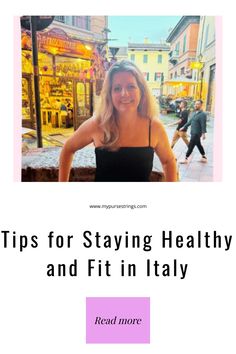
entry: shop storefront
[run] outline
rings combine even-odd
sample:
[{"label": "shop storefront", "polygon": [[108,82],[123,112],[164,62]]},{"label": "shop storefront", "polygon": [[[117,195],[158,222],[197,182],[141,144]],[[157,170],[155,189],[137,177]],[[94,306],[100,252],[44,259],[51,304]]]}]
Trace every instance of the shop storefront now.
[{"label": "shop storefront", "polygon": [[[50,31],[44,32],[38,32],[38,52],[40,87],[41,116],[42,130],[61,128],[77,128],[81,123],[92,115],[93,109],[93,93],[97,78],[99,82],[105,76],[99,55],[93,43],[85,44],[76,39],[70,38],[62,29],[51,29]],[[31,39],[28,31],[22,31],[22,127],[35,128],[35,115],[33,85],[33,74],[31,44]]]},{"label": "shop storefront", "polygon": [[187,97],[191,97],[195,98],[199,84],[198,81],[193,80],[191,79],[187,79],[183,78],[182,80],[178,78],[167,81],[165,82],[164,83],[163,90],[163,94],[166,95],[171,95],[176,98]]}]

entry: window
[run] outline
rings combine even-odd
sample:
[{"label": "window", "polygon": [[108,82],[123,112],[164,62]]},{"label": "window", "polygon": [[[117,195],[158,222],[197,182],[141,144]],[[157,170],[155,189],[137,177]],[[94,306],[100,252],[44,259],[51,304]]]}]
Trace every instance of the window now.
[{"label": "window", "polygon": [[147,81],[149,81],[149,72],[145,72],[143,73],[146,80]]},{"label": "window", "polygon": [[135,62],[135,54],[131,54],[130,56],[130,60],[133,62]]},{"label": "window", "polygon": [[182,75],[186,74],[185,73],[185,67],[182,67],[180,73]]},{"label": "window", "polygon": [[73,25],[76,27],[81,28],[86,30],[90,30],[90,17],[88,16],[73,16]]},{"label": "window", "polygon": [[162,55],[158,55],[157,60],[158,64],[162,64]]},{"label": "window", "polygon": [[162,73],[163,72],[155,72],[154,79],[154,81],[161,81]]},{"label": "window", "polygon": [[144,54],[146,55],[143,55],[143,63],[148,63],[148,55]]},{"label": "window", "polygon": [[65,16],[55,16],[55,20],[60,22],[65,23]]},{"label": "window", "polygon": [[177,78],[177,71],[175,71],[174,77]]},{"label": "window", "polygon": [[173,79],[173,73],[170,74],[170,79]]},{"label": "window", "polygon": [[206,48],[208,43],[208,39],[209,29],[209,25],[208,23],[205,34],[205,39],[204,48]]},{"label": "window", "polygon": [[187,52],[186,51],[186,45],[187,37],[185,33],[183,43],[183,53]]},{"label": "window", "polygon": [[180,43],[178,42],[175,47],[175,55],[178,56],[179,56]]}]

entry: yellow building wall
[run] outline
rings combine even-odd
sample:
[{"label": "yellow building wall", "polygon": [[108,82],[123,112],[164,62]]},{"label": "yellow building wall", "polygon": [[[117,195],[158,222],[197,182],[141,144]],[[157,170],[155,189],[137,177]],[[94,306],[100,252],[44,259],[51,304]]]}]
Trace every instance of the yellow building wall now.
[{"label": "yellow building wall", "polygon": [[[161,87],[161,80],[159,81],[155,81],[155,73],[158,72],[162,72],[164,75],[164,80],[168,79],[167,78],[168,72],[168,52],[166,51],[144,51],[146,50],[141,51],[129,50],[128,53],[128,57],[130,61],[131,59],[131,55],[135,55],[135,59],[134,62],[139,68],[143,73],[148,72],[149,74],[149,81],[147,81],[149,87],[151,91],[151,92],[155,92],[155,90],[156,90],[160,91]],[[144,63],[143,60],[144,55],[148,55],[148,59],[147,63]],[[158,63],[158,55],[162,55],[162,63]]]}]

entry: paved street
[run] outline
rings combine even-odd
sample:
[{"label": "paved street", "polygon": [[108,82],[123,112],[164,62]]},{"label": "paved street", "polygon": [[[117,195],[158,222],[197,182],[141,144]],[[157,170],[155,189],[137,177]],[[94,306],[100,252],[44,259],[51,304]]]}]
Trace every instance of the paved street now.
[{"label": "paved street", "polygon": [[[187,165],[183,164],[179,164],[179,161],[184,160],[187,148],[185,144],[181,138],[174,147],[174,152],[177,159],[180,177],[180,181],[185,182],[208,182],[213,181],[213,130],[214,118],[210,117],[207,123],[207,130],[206,139],[202,143],[204,147],[208,161],[207,163],[203,163],[199,162],[201,156],[196,146],[195,147]],[[166,128],[168,135],[170,142],[176,128],[174,127],[168,127]],[[190,129],[188,129],[189,134]]]}]

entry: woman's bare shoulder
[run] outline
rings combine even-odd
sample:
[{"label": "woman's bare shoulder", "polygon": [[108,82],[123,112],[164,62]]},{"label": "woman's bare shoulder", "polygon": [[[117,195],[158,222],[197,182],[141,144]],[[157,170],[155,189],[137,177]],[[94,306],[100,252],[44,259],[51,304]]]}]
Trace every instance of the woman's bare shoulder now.
[{"label": "woman's bare shoulder", "polygon": [[77,130],[74,133],[67,141],[66,143],[67,147],[69,147],[71,151],[75,152],[77,150],[82,148],[91,143],[96,141],[98,136],[99,136],[99,125],[97,120],[93,117],[91,117],[81,124]]},{"label": "woman's bare shoulder", "polygon": [[155,117],[154,117],[151,122],[152,131],[157,134],[162,132],[164,130],[164,126],[160,119]]},{"label": "woman's bare shoulder", "polygon": [[153,140],[155,147],[159,141],[163,139],[164,136],[166,136],[166,132],[163,124],[159,118],[153,118],[152,121],[151,125],[152,135],[152,142]]},{"label": "woman's bare shoulder", "polygon": [[151,123],[152,121],[152,125],[154,128],[157,127],[163,126],[163,124],[159,118],[158,117],[154,117],[153,119],[152,117]]},{"label": "woman's bare shoulder", "polygon": [[88,119],[80,125],[80,126],[77,130],[78,134],[82,134],[85,133],[90,135],[93,136],[99,133],[101,129],[99,125],[99,121],[94,116]]},{"label": "woman's bare shoulder", "polygon": [[99,128],[99,124],[97,119],[93,116],[87,119],[87,120],[83,122],[79,128],[90,129],[92,130],[97,129]]}]

